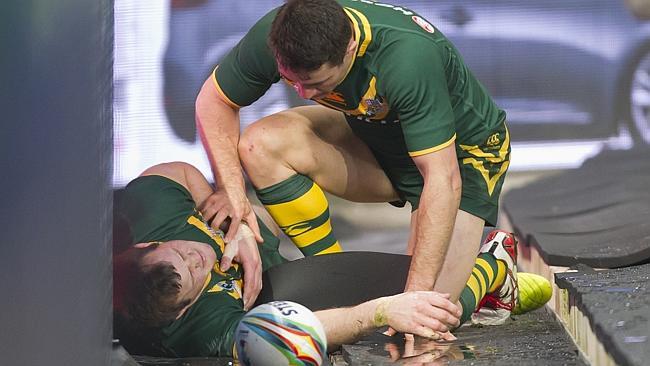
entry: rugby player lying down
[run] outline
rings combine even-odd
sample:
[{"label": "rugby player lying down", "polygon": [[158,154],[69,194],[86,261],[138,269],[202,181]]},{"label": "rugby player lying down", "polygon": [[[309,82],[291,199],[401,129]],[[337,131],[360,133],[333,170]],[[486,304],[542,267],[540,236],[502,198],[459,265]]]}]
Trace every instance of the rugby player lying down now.
[{"label": "rugby player lying down", "polygon": [[[278,228],[264,211],[258,211],[258,222],[264,242],[258,245],[246,225],[241,225],[234,240],[225,245],[222,231],[207,224],[212,218],[202,216],[200,209],[204,200],[213,193],[213,188],[196,168],[186,163],[175,162],[157,165],[148,169],[127,185],[117,216],[124,220],[130,235],[130,247],[114,258],[114,304],[116,336],[131,353],[173,357],[212,356],[234,357],[234,332],[239,321],[254,302],[261,287],[261,270],[287,262],[278,252]],[[452,304],[446,294],[421,291],[381,297],[350,307],[329,309],[315,312],[325,328],[329,349],[355,341],[368,332],[387,325],[398,331],[434,339],[455,339],[449,332],[470,319],[486,293],[501,294],[507,268],[512,262],[495,257],[493,253],[505,252],[502,241],[493,239],[483,246],[477,259],[474,272],[458,302]],[[243,273],[239,258],[260,258],[261,268],[247,266],[248,273]],[[520,288],[519,297],[528,296],[536,291]],[[545,284],[527,281],[537,287]],[[479,323],[484,318],[474,316]],[[517,312],[533,310],[523,308]]]}]

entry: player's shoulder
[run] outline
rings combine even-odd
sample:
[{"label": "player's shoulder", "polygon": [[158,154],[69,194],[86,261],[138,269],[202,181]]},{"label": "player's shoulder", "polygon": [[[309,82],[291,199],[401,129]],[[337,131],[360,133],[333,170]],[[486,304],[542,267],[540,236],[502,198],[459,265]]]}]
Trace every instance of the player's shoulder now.
[{"label": "player's shoulder", "polygon": [[[351,15],[360,19],[365,26],[369,26],[378,30],[390,29],[407,33],[411,32],[425,36],[434,34],[436,30],[432,24],[413,10],[404,6],[366,0],[338,0],[339,4]],[[366,20],[368,24],[365,24]]]},{"label": "player's shoulder", "polygon": [[161,198],[170,195],[174,195],[191,196],[187,188],[172,177],[157,172],[150,174],[144,174],[135,178],[128,183],[125,188],[125,195],[129,198],[133,198],[132,195],[153,195]]},{"label": "player's shoulder", "polygon": [[247,33],[246,37],[255,39],[261,41],[265,43],[271,28],[273,21],[275,18],[280,7],[275,7],[268,12],[263,16],[251,27]]}]

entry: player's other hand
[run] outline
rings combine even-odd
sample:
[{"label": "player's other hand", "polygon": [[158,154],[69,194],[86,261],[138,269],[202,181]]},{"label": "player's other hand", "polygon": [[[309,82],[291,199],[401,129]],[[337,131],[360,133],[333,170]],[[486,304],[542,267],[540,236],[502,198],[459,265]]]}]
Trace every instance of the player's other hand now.
[{"label": "player's other hand", "polygon": [[414,291],[400,294],[385,298],[378,305],[375,312],[375,321],[380,324],[385,323],[397,332],[409,333],[433,339],[440,339],[440,333],[445,333],[460,325],[461,309],[449,300],[449,295],[430,291]]},{"label": "player's other hand", "polygon": [[199,209],[204,217],[211,225],[215,229],[223,229],[224,222],[228,219],[230,220],[224,240],[227,242],[233,240],[239,229],[241,223],[245,222],[253,232],[256,241],[260,243],[263,241],[254,211],[252,210],[251,205],[243,189],[224,188],[218,190],[207,198],[202,204]]},{"label": "player's other hand", "polygon": [[255,240],[253,232],[246,224],[242,224],[232,240],[226,243],[225,249],[219,266],[221,271],[224,272],[230,268],[233,260],[241,264],[243,268],[244,282],[243,294],[244,310],[249,310],[257,298],[262,288],[262,265],[257,243]]}]

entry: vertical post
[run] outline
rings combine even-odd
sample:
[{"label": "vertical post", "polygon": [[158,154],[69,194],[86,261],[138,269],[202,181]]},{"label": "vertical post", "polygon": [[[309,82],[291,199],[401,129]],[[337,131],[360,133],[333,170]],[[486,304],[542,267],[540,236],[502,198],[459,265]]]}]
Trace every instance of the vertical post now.
[{"label": "vertical post", "polygon": [[9,365],[110,365],[112,326],[111,214],[112,202],[110,180],[112,176],[112,61],[113,33],[112,0],[23,0],[3,2],[0,6],[2,55],[0,61],[0,196],[0,363]]}]

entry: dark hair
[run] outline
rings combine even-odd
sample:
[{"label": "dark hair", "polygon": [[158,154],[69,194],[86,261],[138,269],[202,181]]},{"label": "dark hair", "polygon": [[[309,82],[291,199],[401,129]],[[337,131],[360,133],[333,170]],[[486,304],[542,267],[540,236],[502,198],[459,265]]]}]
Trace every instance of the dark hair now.
[{"label": "dark hair", "polygon": [[340,65],[343,61],[352,32],[351,24],[342,7],[335,0],[289,0],[279,10],[272,24],[268,40],[268,44],[279,64],[295,72],[308,72],[316,70],[326,63],[336,66]]},{"label": "dark hair", "polygon": [[189,304],[190,300],[179,301],[178,297],[181,287],[180,276],[170,262],[162,262],[151,265],[142,265],[143,258],[158,246],[157,242],[145,248],[131,248],[115,257],[113,270],[114,280],[114,310],[129,321],[134,328],[159,328],[167,325],[176,319],[181,310]]}]

